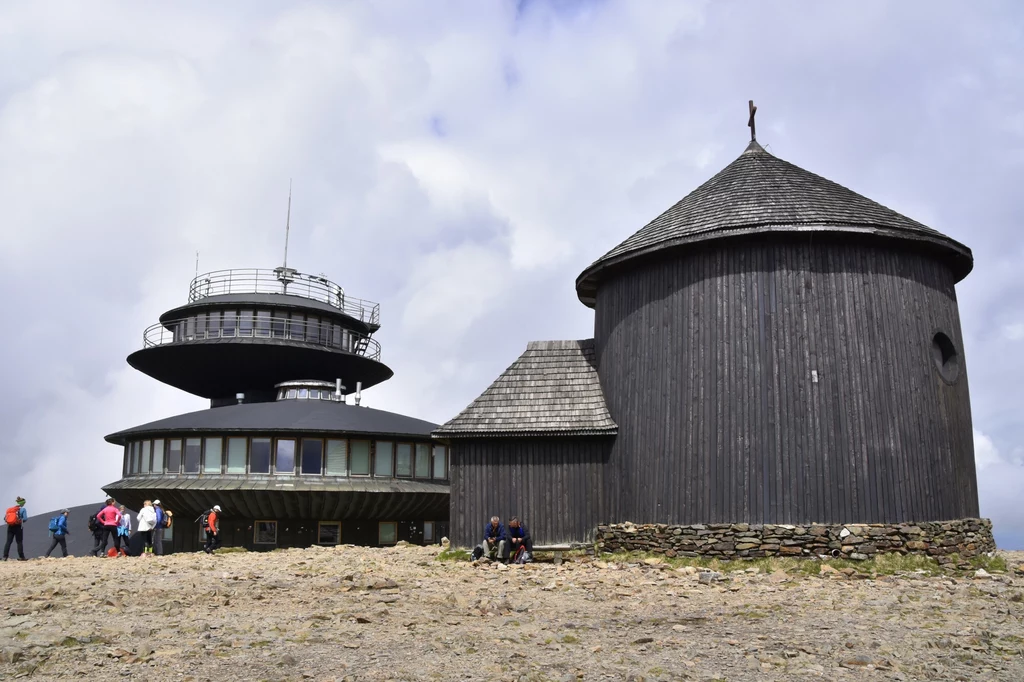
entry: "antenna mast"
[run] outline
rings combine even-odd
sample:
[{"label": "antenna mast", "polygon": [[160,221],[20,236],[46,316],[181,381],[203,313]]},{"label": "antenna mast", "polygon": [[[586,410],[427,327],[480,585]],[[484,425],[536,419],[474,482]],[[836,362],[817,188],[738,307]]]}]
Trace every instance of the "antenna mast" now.
[{"label": "antenna mast", "polygon": [[199,270],[199,252],[198,249],[196,253],[195,272],[195,277],[198,278]]},{"label": "antenna mast", "polygon": [[292,195],[292,181],[290,178],[289,185],[289,192],[287,208],[286,227],[286,235],[284,251],[284,257],[283,268],[287,270],[287,260],[288,244],[290,229],[290,207]]}]

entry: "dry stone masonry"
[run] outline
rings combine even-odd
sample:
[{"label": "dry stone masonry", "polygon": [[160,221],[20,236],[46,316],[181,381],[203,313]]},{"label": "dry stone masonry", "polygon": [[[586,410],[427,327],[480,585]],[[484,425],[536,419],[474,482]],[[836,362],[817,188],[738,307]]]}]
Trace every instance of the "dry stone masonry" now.
[{"label": "dry stone masonry", "polygon": [[716,557],[726,559],[777,556],[830,556],[863,561],[873,555],[888,553],[931,555],[940,561],[954,553],[964,558],[996,550],[989,519],[971,518],[951,521],[898,524],[791,525],[707,524],[681,526],[660,524],[614,524],[598,526],[597,539],[599,551],[642,551],[663,554],[669,557]]}]

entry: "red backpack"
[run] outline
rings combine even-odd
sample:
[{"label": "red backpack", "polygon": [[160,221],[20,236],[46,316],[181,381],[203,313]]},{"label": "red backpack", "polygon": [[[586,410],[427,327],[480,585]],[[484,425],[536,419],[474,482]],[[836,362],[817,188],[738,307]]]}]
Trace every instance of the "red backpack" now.
[{"label": "red backpack", "polygon": [[5,523],[10,526],[21,524],[20,512],[21,506],[14,506],[6,509],[5,519]]}]

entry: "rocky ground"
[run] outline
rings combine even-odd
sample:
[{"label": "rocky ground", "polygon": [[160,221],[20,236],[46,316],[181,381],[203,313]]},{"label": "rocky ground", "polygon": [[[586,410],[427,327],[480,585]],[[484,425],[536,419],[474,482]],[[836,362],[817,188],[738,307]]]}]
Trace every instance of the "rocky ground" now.
[{"label": "rocky ground", "polygon": [[858,577],[829,568],[816,575],[759,568],[713,574],[648,559],[605,560],[575,556],[559,566],[544,562],[512,567],[439,561],[436,548],[400,547],[385,549],[342,547],[253,553],[201,554],[132,559],[73,558],[0,563],[0,677],[177,680],[333,679],[340,680],[429,679],[566,680],[584,679],[705,680],[1024,680],[1024,553],[1007,553],[1008,571],[975,577],[973,572]]}]

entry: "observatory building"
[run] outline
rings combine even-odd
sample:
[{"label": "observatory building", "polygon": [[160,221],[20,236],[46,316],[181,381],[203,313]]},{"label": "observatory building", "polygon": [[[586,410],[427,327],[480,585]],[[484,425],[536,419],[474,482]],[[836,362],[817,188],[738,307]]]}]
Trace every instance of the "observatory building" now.
[{"label": "observatory building", "polygon": [[343,543],[387,545],[403,540],[422,544],[438,541],[447,528],[449,487],[446,445],[432,442],[429,434],[436,424],[360,405],[362,390],[389,379],[393,373],[381,360],[381,347],[372,335],[380,328],[379,304],[349,297],[340,286],[322,277],[303,274],[285,266],[271,270],[228,270],[199,275],[190,283],[188,303],[164,313],[143,335],[143,348],[127,357],[130,365],[155,379],[210,400],[210,408],[125,429],[105,438],[124,448],[123,477],[103,490],[133,509],[157,498],[178,520],[164,546],[180,552],[200,548],[205,537],[193,519],[217,503],[224,509],[221,526],[223,545],[258,549]]},{"label": "observatory building", "polygon": [[899,524],[975,519],[978,505],[968,384],[955,287],[974,266],[970,249],[951,238],[767,152],[753,137],[738,159],[585,269],[575,281],[578,299],[596,312],[593,339],[534,342],[478,399],[432,434],[437,442],[451,444],[451,522],[454,543],[472,546],[482,520],[494,514],[524,516],[538,542],[591,541],[600,526],[628,523],[703,527],[708,524],[746,525]]}]

